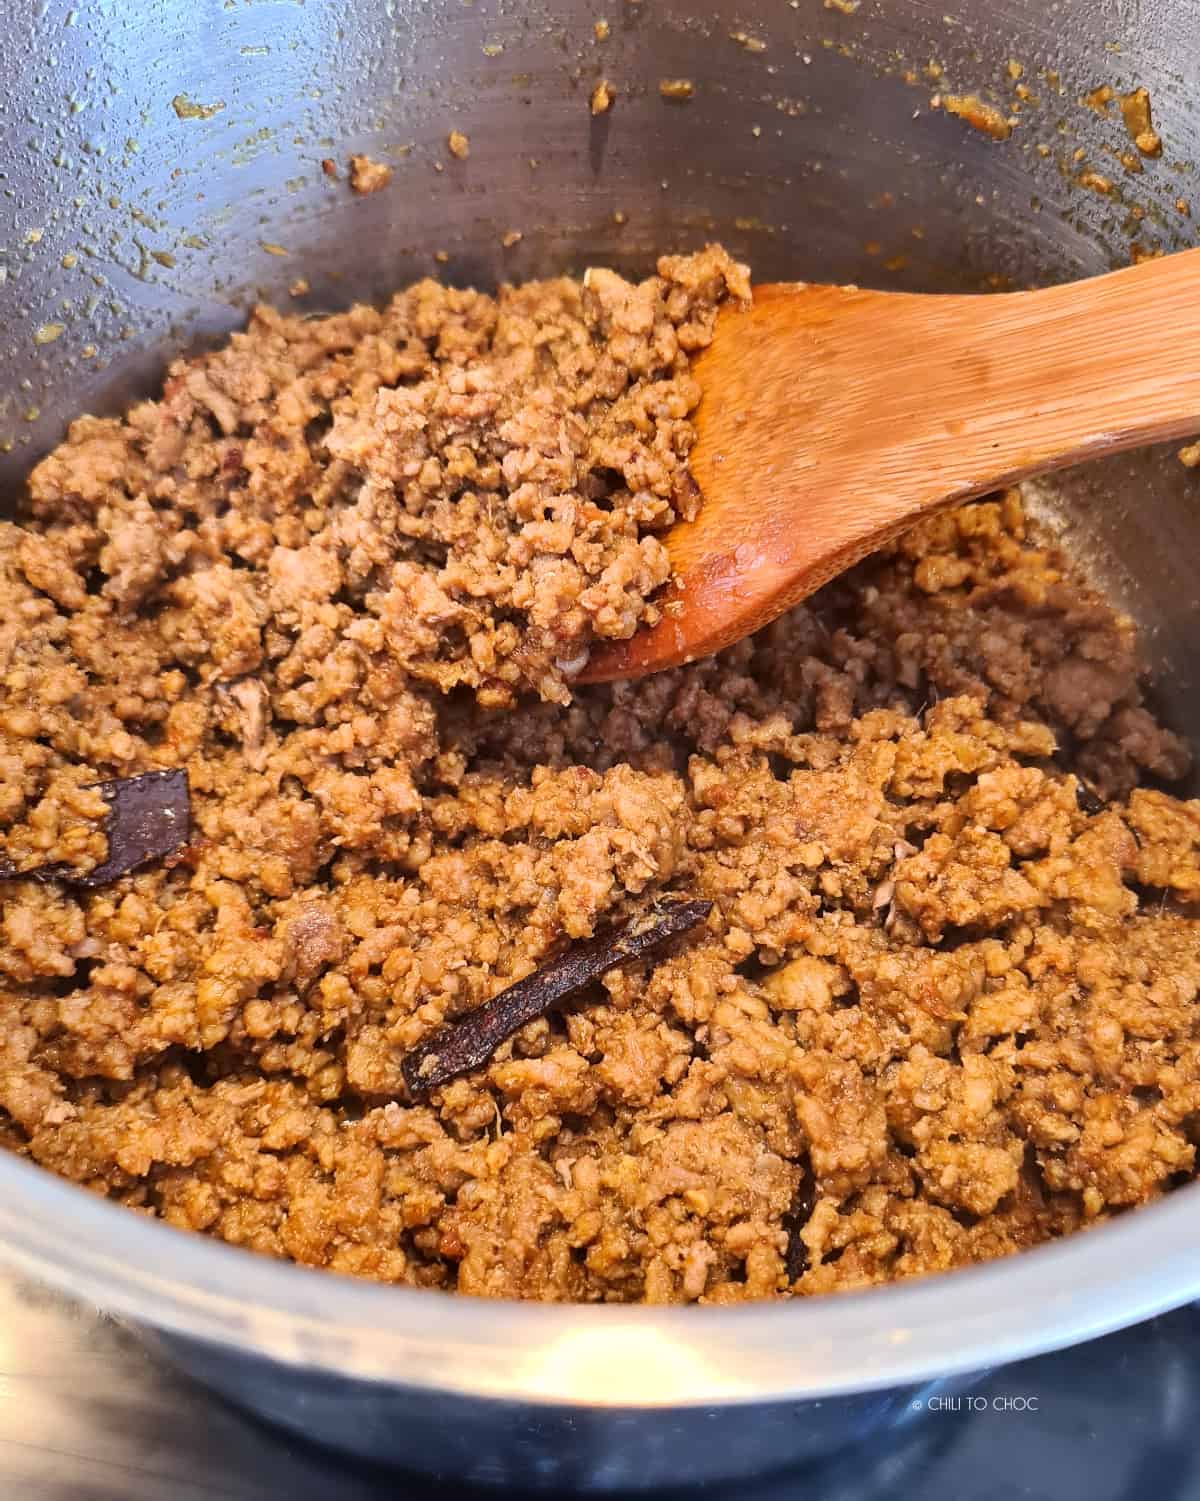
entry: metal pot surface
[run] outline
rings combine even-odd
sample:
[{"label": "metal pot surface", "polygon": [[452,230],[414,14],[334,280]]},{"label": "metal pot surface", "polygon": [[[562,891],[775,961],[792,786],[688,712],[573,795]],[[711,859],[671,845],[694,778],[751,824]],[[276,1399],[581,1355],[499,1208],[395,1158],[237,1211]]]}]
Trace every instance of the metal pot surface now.
[{"label": "metal pot surface", "polygon": [[[420,274],[485,285],[601,263],[644,274],[657,254],[719,238],[763,279],[818,278],[928,291],[1035,285],[1097,272],[1193,238],[1183,203],[1199,212],[1200,106],[1194,86],[1200,0],[700,0],[361,0],[234,0],[197,6],[178,0],[49,0],[10,11],[0,67],[0,493],[15,501],[24,472],[80,411],[111,412],[152,389],[169,353],[222,339],[258,297],[284,303],[296,277],[309,280],[308,308],[379,298]],[[204,1381],[309,1436],[413,1468],[528,1485],[638,1487],[741,1475],[819,1452],[899,1415],[924,1385],[1096,1335],[1200,1296],[1200,1186],[1085,1235],[1002,1262],[910,1285],[828,1299],[725,1310],[500,1305],[355,1282],[267,1260],[140,1218],[0,1153],[0,1256],[153,1332]],[[1046,514],[1140,622],[1165,718],[1200,742],[1199,611],[1192,564],[1200,536],[1195,484],[1170,451],[1143,451],[1071,473],[1046,498]],[[1146,86],[1165,150],[1132,173],[1120,113],[1087,107],[1081,97],[1107,82],[1118,93]],[[1008,140],[983,135],[931,99],[976,93],[1018,113]],[[344,180],[347,157],[360,150],[395,167],[390,190],[355,199]],[[592,117],[588,94],[602,77],[617,91],[612,111]],[[1137,352],[1096,347],[1116,381]],[[663,100],[660,79],[691,80],[687,102]],[[470,136],[468,161],[446,151],[451,128]]]}]

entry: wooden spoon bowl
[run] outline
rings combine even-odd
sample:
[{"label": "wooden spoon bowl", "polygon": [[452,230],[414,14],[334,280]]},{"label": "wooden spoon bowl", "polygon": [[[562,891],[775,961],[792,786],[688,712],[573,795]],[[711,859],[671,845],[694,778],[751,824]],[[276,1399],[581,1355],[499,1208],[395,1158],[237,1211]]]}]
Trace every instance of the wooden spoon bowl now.
[{"label": "wooden spoon bowl", "polygon": [[1030,292],[975,296],[902,294],[802,283],[756,287],[751,304],[722,309],[712,342],[693,367],[703,389],[690,468],[704,499],[696,520],[675,524],[665,539],[674,575],[661,597],[662,619],[628,640],[596,646],[580,680],[594,682],[639,676],[709,655],[759,628],[929,513],[1036,474],[1126,448],[1200,431],[1200,250],[1191,250],[1078,283]]}]

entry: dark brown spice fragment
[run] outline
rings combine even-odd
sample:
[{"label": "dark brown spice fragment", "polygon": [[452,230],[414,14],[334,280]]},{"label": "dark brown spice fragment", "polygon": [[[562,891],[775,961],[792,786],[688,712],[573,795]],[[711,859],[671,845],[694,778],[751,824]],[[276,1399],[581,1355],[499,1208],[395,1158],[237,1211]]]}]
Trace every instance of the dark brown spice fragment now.
[{"label": "dark brown spice fragment", "polygon": [[788,1211],[782,1218],[782,1226],[787,1234],[787,1244],[785,1254],[785,1269],[789,1283],[794,1283],[808,1270],[809,1260],[808,1248],[800,1235],[811,1217],[815,1206],[816,1186],[810,1163],[806,1157],[802,1166],[801,1178]]},{"label": "dark brown spice fragment", "polygon": [[1079,810],[1091,816],[1095,816],[1105,811],[1105,804],[1087,785],[1077,779],[1075,790],[1076,800]]},{"label": "dark brown spice fragment", "polygon": [[401,1069],[408,1091],[415,1097],[487,1062],[497,1047],[525,1023],[547,1013],[553,1006],[575,995],[615,966],[645,956],[702,922],[711,910],[711,902],[700,899],[661,898],[652,904],[645,913],[576,945],[464,1017],[441,1028],[404,1058]]},{"label": "dark brown spice fragment", "polygon": [[187,771],[173,768],[95,784],[110,808],[104,831],[108,841],[108,854],[103,863],[89,872],[78,873],[55,864],[22,871],[0,861],[0,879],[59,880],[78,887],[93,888],[112,882],[147,862],[173,853],[187,843],[190,830],[190,803]]}]

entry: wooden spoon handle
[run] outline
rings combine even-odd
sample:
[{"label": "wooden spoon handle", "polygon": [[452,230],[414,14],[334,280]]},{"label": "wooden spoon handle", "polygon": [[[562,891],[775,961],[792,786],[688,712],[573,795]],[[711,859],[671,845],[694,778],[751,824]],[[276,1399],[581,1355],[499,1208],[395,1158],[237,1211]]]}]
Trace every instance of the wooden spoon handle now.
[{"label": "wooden spoon handle", "polygon": [[704,392],[690,465],[705,502],[695,522],[674,526],[666,540],[676,581],[665,593],[663,622],[625,642],[596,649],[586,680],[631,676],[708,654],[753,631],[934,509],[969,499],[1025,477],[1120,449],[1200,431],[1200,249],[1149,261],[1095,279],[1036,291],[986,296],[935,296],[796,284],[756,288],[752,305],[722,312],[713,343],[695,365]]},{"label": "wooden spoon handle", "polygon": [[[960,500],[983,489],[1118,449],[1186,435],[1200,425],[1200,249],[1082,281],[1037,291],[974,298],[857,293],[858,307],[842,304],[834,337],[876,338],[886,358],[853,403],[859,412],[860,446],[914,466],[905,491],[928,490],[931,499]],[[796,294],[781,287],[764,289],[765,299]],[[888,427],[907,417],[906,429]],[[849,314],[856,327],[841,324]]]}]

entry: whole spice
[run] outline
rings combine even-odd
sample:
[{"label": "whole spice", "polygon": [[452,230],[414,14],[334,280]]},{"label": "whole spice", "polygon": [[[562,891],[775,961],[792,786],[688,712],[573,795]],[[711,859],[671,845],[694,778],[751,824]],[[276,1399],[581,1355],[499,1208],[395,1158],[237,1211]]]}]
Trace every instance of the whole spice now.
[{"label": "whole spice", "polygon": [[170,855],[187,843],[190,833],[190,806],[187,770],[172,769],[98,783],[97,789],[110,807],[104,830],[109,845],[106,860],[89,872],[78,873],[60,865],[46,865],[22,872],[0,861],[0,879],[58,880],[77,887],[92,888],[108,884],[151,860]]},{"label": "whole spice", "polygon": [[808,1268],[809,1260],[808,1248],[800,1235],[815,1209],[816,1187],[810,1163],[806,1155],[803,1163],[801,1177],[790,1206],[780,1223],[787,1234],[787,1244],[785,1254],[785,1269],[789,1284],[797,1281]]},{"label": "whole spice", "polygon": [[1097,816],[1105,810],[1105,804],[1091,788],[1090,788],[1076,777],[1075,788],[1075,793],[1077,805],[1080,811],[1090,816]]},{"label": "whole spice", "polygon": [[485,1064],[497,1048],[520,1027],[582,991],[610,969],[653,952],[703,921],[711,909],[711,902],[700,899],[659,898],[642,914],[576,945],[465,1016],[441,1028],[404,1058],[401,1070],[407,1089],[415,1097]]}]

